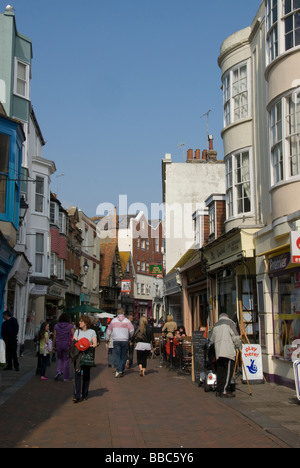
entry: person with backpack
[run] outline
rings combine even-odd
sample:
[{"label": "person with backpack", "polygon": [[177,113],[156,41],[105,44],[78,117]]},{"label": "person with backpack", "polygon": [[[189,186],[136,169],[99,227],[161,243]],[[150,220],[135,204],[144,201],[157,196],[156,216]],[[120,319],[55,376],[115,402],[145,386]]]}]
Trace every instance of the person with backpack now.
[{"label": "person with backpack", "polygon": [[135,337],[137,355],[137,359],[140,371],[140,376],[145,378],[145,374],[147,366],[147,359],[152,349],[155,345],[152,327],[149,326],[147,318],[143,315],[140,319],[139,324]]}]

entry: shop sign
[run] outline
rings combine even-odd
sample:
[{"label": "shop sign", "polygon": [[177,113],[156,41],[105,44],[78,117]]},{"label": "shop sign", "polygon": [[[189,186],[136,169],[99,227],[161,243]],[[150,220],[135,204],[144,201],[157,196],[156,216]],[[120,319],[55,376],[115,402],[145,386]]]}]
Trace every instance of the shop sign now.
[{"label": "shop sign", "polygon": [[269,259],[269,275],[274,274],[286,270],[290,262],[290,254],[288,253],[284,253],[286,254],[279,255]]},{"label": "shop sign", "polygon": [[131,281],[129,280],[122,280],[121,285],[121,292],[124,293],[130,293],[131,291]]},{"label": "shop sign", "polygon": [[292,256],[291,262],[294,264],[300,264],[300,231],[293,231],[290,236],[291,252],[291,258]]},{"label": "shop sign", "polygon": [[252,344],[243,345],[242,353],[243,363],[244,363],[243,370],[243,381],[246,381],[246,375],[248,380],[249,381],[263,381],[264,379],[263,373],[262,356],[262,350],[260,345]]},{"label": "shop sign", "polygon": [[156,276],[163,277],[163,265],[161,264],[150,264],[150,275]]}]

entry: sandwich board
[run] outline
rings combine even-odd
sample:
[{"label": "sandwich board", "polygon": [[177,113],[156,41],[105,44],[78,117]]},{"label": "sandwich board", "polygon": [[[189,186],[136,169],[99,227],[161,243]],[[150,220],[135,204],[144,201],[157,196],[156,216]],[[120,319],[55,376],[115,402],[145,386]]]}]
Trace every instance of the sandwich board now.
[{"label": "sandwich board", "polygon": [[254,344],[244,344],[242,351],[242,357],[244,365],[243,368],[243,382],[249,381],[250,383],[257,384],[264,383],[263,367],[262,362],[262,350],[260,345]]}]

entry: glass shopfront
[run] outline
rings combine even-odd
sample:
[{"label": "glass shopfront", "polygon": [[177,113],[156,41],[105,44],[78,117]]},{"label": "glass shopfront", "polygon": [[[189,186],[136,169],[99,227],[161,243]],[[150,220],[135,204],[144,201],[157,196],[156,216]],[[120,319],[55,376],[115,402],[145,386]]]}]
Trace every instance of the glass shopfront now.
[{"label": "glass shopfront", "polygon": [[291,361],[299,355],[297,351],[300,347],[300,268],[293,268],[289,262],[290,258],[290,253],[270,258],[269,267],[269,271],[272,283],[272,298],[273,310],[274,332],[274,354],[282,359]]}]

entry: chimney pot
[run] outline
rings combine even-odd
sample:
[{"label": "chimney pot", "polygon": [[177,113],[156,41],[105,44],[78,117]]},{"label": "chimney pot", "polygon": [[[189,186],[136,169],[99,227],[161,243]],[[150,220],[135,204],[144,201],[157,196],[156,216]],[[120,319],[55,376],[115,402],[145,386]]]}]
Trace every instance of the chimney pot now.
[{"label": "chimney pot", "polygon": [[196,149],[195,152],[195,158],[196,160],[200,160],[201,159],[200,154],[200,152],[201,154],[200,149]]},{"label": "chimney pot", "polygon": [[189,149],[187,152],[187,160],[193,160],[193,149]]}]

